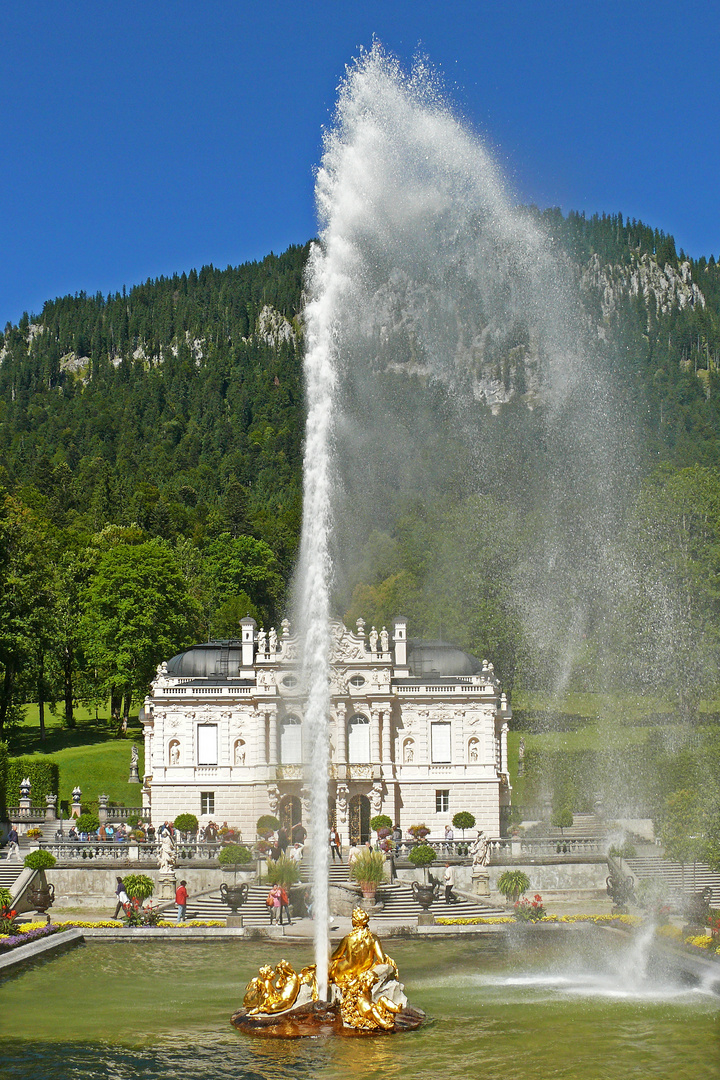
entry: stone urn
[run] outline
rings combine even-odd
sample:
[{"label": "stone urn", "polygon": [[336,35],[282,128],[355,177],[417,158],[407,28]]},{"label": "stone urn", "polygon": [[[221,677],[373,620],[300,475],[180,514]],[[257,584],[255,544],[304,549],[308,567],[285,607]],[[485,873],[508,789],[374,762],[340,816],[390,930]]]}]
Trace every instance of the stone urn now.
[{"label": "stone urn", "polygon": [[220,893],[223,900],[230,908],[233,915],[237,914],[240,907],[246,902],[249,892],[249,888],[246,883],[234,884],[229,886],[223,882],[220,888]]},{"label": "stone urn", "polygon": [[29,888],[27,894],[27,898],[32,908],[41,914],[46,914],[48,909],[53,905],[55,893],[54,885],[51,883],[43,883],[45,884],[34,885]]},{"label": "stone urn", "polygon": [[420,884],[414,881],[412,884],[412,892],[414,898],[424,911],[428,911],[433,903],[437,898],[437,884]]}]

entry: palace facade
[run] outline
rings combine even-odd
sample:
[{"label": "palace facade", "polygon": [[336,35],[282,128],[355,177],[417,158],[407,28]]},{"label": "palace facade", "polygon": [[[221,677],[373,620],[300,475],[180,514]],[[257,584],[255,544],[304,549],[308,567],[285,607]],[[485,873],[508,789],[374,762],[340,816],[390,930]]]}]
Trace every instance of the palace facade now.
[{"label": "palace facade", "polygon": [[[407,639],[407,621],[396,618],[391,631],[367,631],[361,619],[353,632],[340,623],[332,624],[330,806],[344,843],[368,839],[370,817],[384,812],[406,832],[410,825],[423,823],[439,837],[458,810],[470,811],[487,835],[499,836],[503,809],[511,801],[507,765],[507,729],[511,713],[492,666],[446,643]],[[194,812],[203,823],[212,820],[241,828],[245,840],[254,839],[257,818],[266,813],[277,815],[288,829],[308,819],[310,777],[303,768],[303,705],[298,666],[299,644],[285,619],[280,632],[258,630],[254,619],[241,620],[241,639],[198,644],[160,665],[142,714],[145,738],[144,803],[155,824],[184,812]]]}]

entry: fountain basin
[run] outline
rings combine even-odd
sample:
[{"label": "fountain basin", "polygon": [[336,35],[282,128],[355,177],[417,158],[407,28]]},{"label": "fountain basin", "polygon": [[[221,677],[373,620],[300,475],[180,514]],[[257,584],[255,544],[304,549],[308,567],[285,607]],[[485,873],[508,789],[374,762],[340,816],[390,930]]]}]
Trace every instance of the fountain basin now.
[{"label": "fountain basin", "polygon": [[400,1032],[417,1030],[426,1018],[422,1010],[408,1006],[396,1015],[394,1028],[390,1031],[382,1029],[360,1030],[343,1025],[340,1015],[339,1005],[322,1002],[310,1002],[285,1013],[274,1016],[265,1014],[251,1015],[243,1008],[234,1013],[231,1019],[232,1024],[245,1034],[284,1039],[312,1036],[332,1036],[355,1037],[396,1034]]}]

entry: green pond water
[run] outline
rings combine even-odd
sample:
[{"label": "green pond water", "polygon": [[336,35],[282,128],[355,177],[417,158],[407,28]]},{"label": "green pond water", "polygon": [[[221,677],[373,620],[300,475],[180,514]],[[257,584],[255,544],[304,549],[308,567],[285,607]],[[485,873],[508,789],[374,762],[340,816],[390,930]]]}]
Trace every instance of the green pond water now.
[{"label": "green pond water", "polygon": [[645,962],[632,944],[594,931],[564,934],[559,942],[540,941],[513,946],[498,937],[468,940],[388,942],[411,1002],[427,1011],[429,1023],[416,1033],[352,1040],[333,1038],[276,1041],[245,1037],[229,1024],[230,1015],[241,1003],[244,986],[260,965],[285,957],[297,966],[312,961],[309,949],[269,942],[214,945],[153,943],[88,944],[26,969],[0,982],[0,1079],[29,1078],[44,1080],[126,1080],[164,1078],[183,1080],[280,1080],[380,1078],[482,1078],[488,1080],[720,1080],[720,999],[702,986],[691,988],[665,973],[642,975]]}]

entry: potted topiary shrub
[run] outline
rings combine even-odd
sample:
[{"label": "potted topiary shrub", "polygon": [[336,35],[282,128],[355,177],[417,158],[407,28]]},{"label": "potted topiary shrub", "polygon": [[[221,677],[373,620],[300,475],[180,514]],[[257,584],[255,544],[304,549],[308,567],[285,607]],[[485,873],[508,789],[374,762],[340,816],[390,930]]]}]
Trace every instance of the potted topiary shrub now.
[{"label": "potted topiary shrub", "polygon": [[435,898],[436,884],[428,884],[428,867],[437,859],[437,853],[431,845],[425,844],[417,844],[410,852],[408,857],[415,867],[423,869],[424,883],[413,882],[412,887],[413,894],[418,903],[426,910],[428,909]]},{"label": "potted topiary shrub", "polygon": [[373,817],[370,821],[370,828],[378,833],[378,839],[383,839],[391,835],[393,823],[391,818],[388,815],[380,814]]},{"label": "potted topiary shrub", "polygon": [[197,816],[188,812],[179,814],[174,821],[174,827],[181,835],[182,841],[187,841],[197,834],[199,823]]},{"label": "potted topiary shrub", "polygon": [[83,832],[89,834],[97,831],[99,827],[99,818],[97,815],[87,812],[79,815],[75,821],[75,826],[79,834]]},{"label": "potted topiary shrub", "polygon": [[236,877],[238,868],[251,862],[252,854],[244,845],[228,844],[222,848],[218,856],[218,861],[223,870],[233,871],[234,877],[233,884],[223,882],[220,889],[221,896],[235,914],[241,905],[246,901],[249,890],[247,883],[237,883]]},{"label": "potted topiary shrub", "polygon": [[360,885],[364,897],[369,899],[375,897],[378,885],[384,880],[384,859],[381,852],[363,849],[355,859],[350,869],[350,877]]},{"label": "potted topiary shrub", "polygon": [[501,894],[514,905],[522,894],[530,887],[530,880],[526,874],[519,870],[508,870],[503,873],[498,880],[498,889]]},{"label": "potted topiary shrub", "polygon": [[269,836],[280,828],[280,822],[278,818],[271,814],[261,815],[256,824],[257,834],[265,840],[267,840]]},{"label": "potted topiary shrub", "polygon": [[466,829],[470,829],[474,827],[476,823],[476,817],[467,811],[460,811],[453,816],[452,821],[454,828],[459,828],[462,832],[464,841],[464,834]]}]

